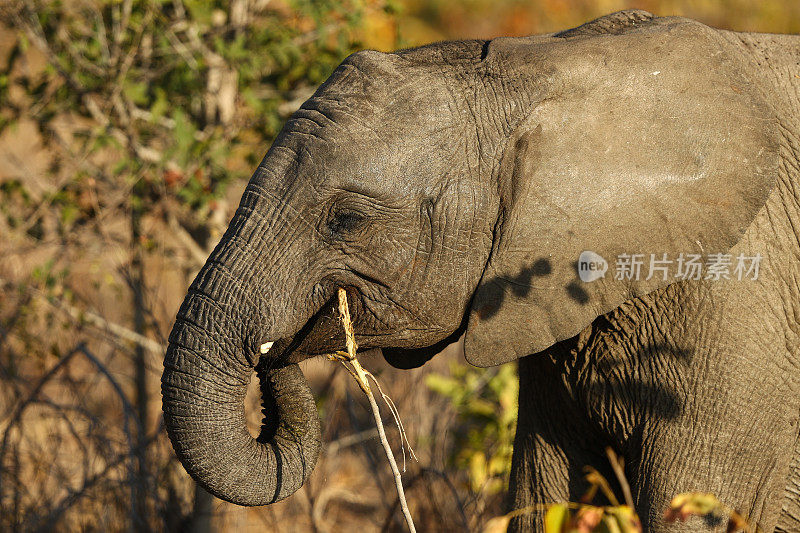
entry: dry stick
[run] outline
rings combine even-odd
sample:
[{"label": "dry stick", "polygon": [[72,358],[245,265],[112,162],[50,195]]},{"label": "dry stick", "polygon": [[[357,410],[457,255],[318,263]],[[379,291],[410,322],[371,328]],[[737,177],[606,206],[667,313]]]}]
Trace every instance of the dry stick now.
[{"label": "dry stick", "polygon": [[370,371],[365,371],[365,373],[374,383],[378,390],[378,391],[392,414],[399,431],[401,439],[401,449],[403,456],[403,474],[406,470],[405,464],[406,462],[405,455],[406,457],[404,442],[408,447],[410,456],[416,461],[419,461],[408,438],[398,410],[393,400],[385,393],[383,391],[376,377]]},{"label": "dry stick", "polygon": [[[413,533],[417,533],[405,497],[402,482],[401,475],[386,436],[379,408],[368,382],[368,372],[363,369],[356,357],[357,346],[355,341],[353,329],[348,307],[346,291],[340,287],[338,291],[339,309],[340,316],[345,330],[347,353],[341,352],[331,356],[331,359],[341,361],[350,374],[354,377],[362,390],[366,395],[369,401],[381,441],[392,470],[401,507],[409,529]],[[353,368],[346,366],[348,361]]]},{"label": "dry stick", "polygon": [[626,505],[634,510],[634,506],[630,486],[626,478],[624,471],[624,466],[620,457],[616,455],[616,454],[611,447],[606,447],[606,454],[622,490],[625,499]]},{"label": "dry stick", "polygon": [[[48,304],[70,316],[75,321],[88,323],[98,329],[104,330],[117,338],[134,343],[156,354],[162,355],[167,348],[163,345],[128,328],[107,320],[94,312],[76,307],[52,297],[48,296],[35,287],[29,286],[25,290],[43,298]],[[0,276],[0,289],[13,288],[13,284]]]},{"label": "dry stick", "polygon": [[345,436],[336,440],[326,443],[324,453],[327,455],[334,455],[341,449],[356,445],[365,441],[379,436],[379,431],[375,428],[371,428],[360,432]]}]

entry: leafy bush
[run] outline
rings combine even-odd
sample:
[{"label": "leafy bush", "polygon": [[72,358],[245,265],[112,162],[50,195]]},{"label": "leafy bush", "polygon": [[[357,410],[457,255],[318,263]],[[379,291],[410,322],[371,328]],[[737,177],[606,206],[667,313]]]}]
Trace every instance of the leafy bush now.
[{"label": "leafy bush", "polygon": [[[366,47],[374,21],[387,21],[394,9],[381,0],[34,0],[0,2],[0,286],[0,409],[18,416],[4,424],[0,454],[0,530],[38,529],[56,521],[64,529],[177,529],[180,521],[211,516],[211,503],[179,469],[161,426],[158,384],[166,336],[183,292],[232,216],[231,204],[286,119],[350,52]],[[393,37],[384,46],[396,47]]]},{"label": "leafy bush", "polygon": [[[393,9],[378,1],[345,0],[272,2],[181,0],[99,0],[77,3],[54,1],[16,2],[1,9],[3,23],[17,30],[0,75],[0,94],[7,103],[0,112],[0,133],[23,119],[34,119],[48,149],[59,155],[50,163],[54,171],[70,165],[70,178],[45,199],[60,211],[59,224],[64,231],[99,214],[86,201],[89,190],[104,184],[132,189],[131,207],[138,211],[151,210],[167,197],[197,224],[208,215],[209,204],[222,195],[229,182],[247,178],[291,111],[298,106],[347,54],[364,47],[362,29],[366,21]],[[30,53],[43,57],[42,68],[30,68]]]},{"label": "leafy bush", "polygon": [[469,471],[469,487],[474,493],[496,494],[502,491],[507,484],[517,420],[517,405],[519,384],[515,364],[506,364],[493,371],[452,362],[449,375],[434,373],[426,376],[426,384],[433,391],[449,400],[457,414],[457,420],[453,427],[455,438],[455,447],[450,466]]}]

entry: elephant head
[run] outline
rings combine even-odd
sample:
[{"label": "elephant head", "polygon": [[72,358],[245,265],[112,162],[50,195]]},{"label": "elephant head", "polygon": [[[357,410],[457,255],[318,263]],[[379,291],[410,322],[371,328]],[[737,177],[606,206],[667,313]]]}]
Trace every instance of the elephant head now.
[{"label": "elephant head", "polygon": [[[729,43],[707,27],[684,19],[659,19],[637,13],[621,28],[583,27],[556,35],[442,43],[394,53],[362,52],[351,55],[289,120],[250,180],[228,230],[190,287],[170,337],[162,382],[165,422],[175,450],[189,473],[214,495],[239,504],[256,505],[281,500],[299,488],[312,469],[320,447],[320,427],[310,390],[297,365],[302,359],[344,348],[344,337],[335,312],[336,288],[347,288],[358,344],[364,349],[379,347],[395,366],[417,366],[464,333],[467,360],[479,366],[495,365],[534,353],[571,336],[624,301],[666,285],[670,279],[615,280],[610,275],[588,284],[579,280],[575,262],[586,249],[608,259],[624,252],[724,252],[737,242],[765,200],[774,179],[779,144],[771,113],[754,80],[743,75]],[[245,427],[243,397],[255,366],[263,382],[265,420],[260,437],[252,438]],[[259,361],[261,345],[272,346]]]}]

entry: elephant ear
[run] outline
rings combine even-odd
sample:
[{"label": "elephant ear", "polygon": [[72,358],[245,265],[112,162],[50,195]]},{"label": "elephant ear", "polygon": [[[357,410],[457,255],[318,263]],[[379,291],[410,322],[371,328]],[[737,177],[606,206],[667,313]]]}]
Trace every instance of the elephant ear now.
[{"label": "elephant ear", "polygon": [[565,39],[592,35],[615,34],[620,34],[630,30],[634,26],[639,23],[645,23],[650,21],[656,17],[652,14],[643,10],[630,9],[617,12],[586,23],[580,26],[556,34],[556,37],[566,38]]},{"label": "elephant ear", "polygon": [[[584,37],[507,38],[491,41],[486,61],[508,78],[535,88],[536,98],[511,134],[502,156],[497,177],[500,209],[490,256],[467,317],[465,355],[476,366],[491,366],[532,354],[579,333],[598,317],[628,301],[676,281],[678,255],[724,253],[737,243],[762,207],[778,174],[779,131],[774,112],[758,92],[758,80],[747,78],[732,46],[716,31],[693,21],[672,18],[641,21],[622,32],[617,24],[613,35],[587,33]],[[628,261],[623,254],[641,254],[641,275],[614,268]],[[660,270],[647,279],[651,257],[673,261],[666,275]],[[581,281],[577,263],[583,252],[584,265],[594,263],[594,281]]]}]

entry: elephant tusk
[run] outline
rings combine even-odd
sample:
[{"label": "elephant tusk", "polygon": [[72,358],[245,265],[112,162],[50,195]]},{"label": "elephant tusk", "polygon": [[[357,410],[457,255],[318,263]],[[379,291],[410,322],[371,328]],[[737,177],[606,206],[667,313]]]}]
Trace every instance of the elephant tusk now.
[{"label": "elephant tusk", "polygon": [[274,342],[266,342],[260,346],[260,353],[263,355],[267,354],[271,348],[273,346]]}]

